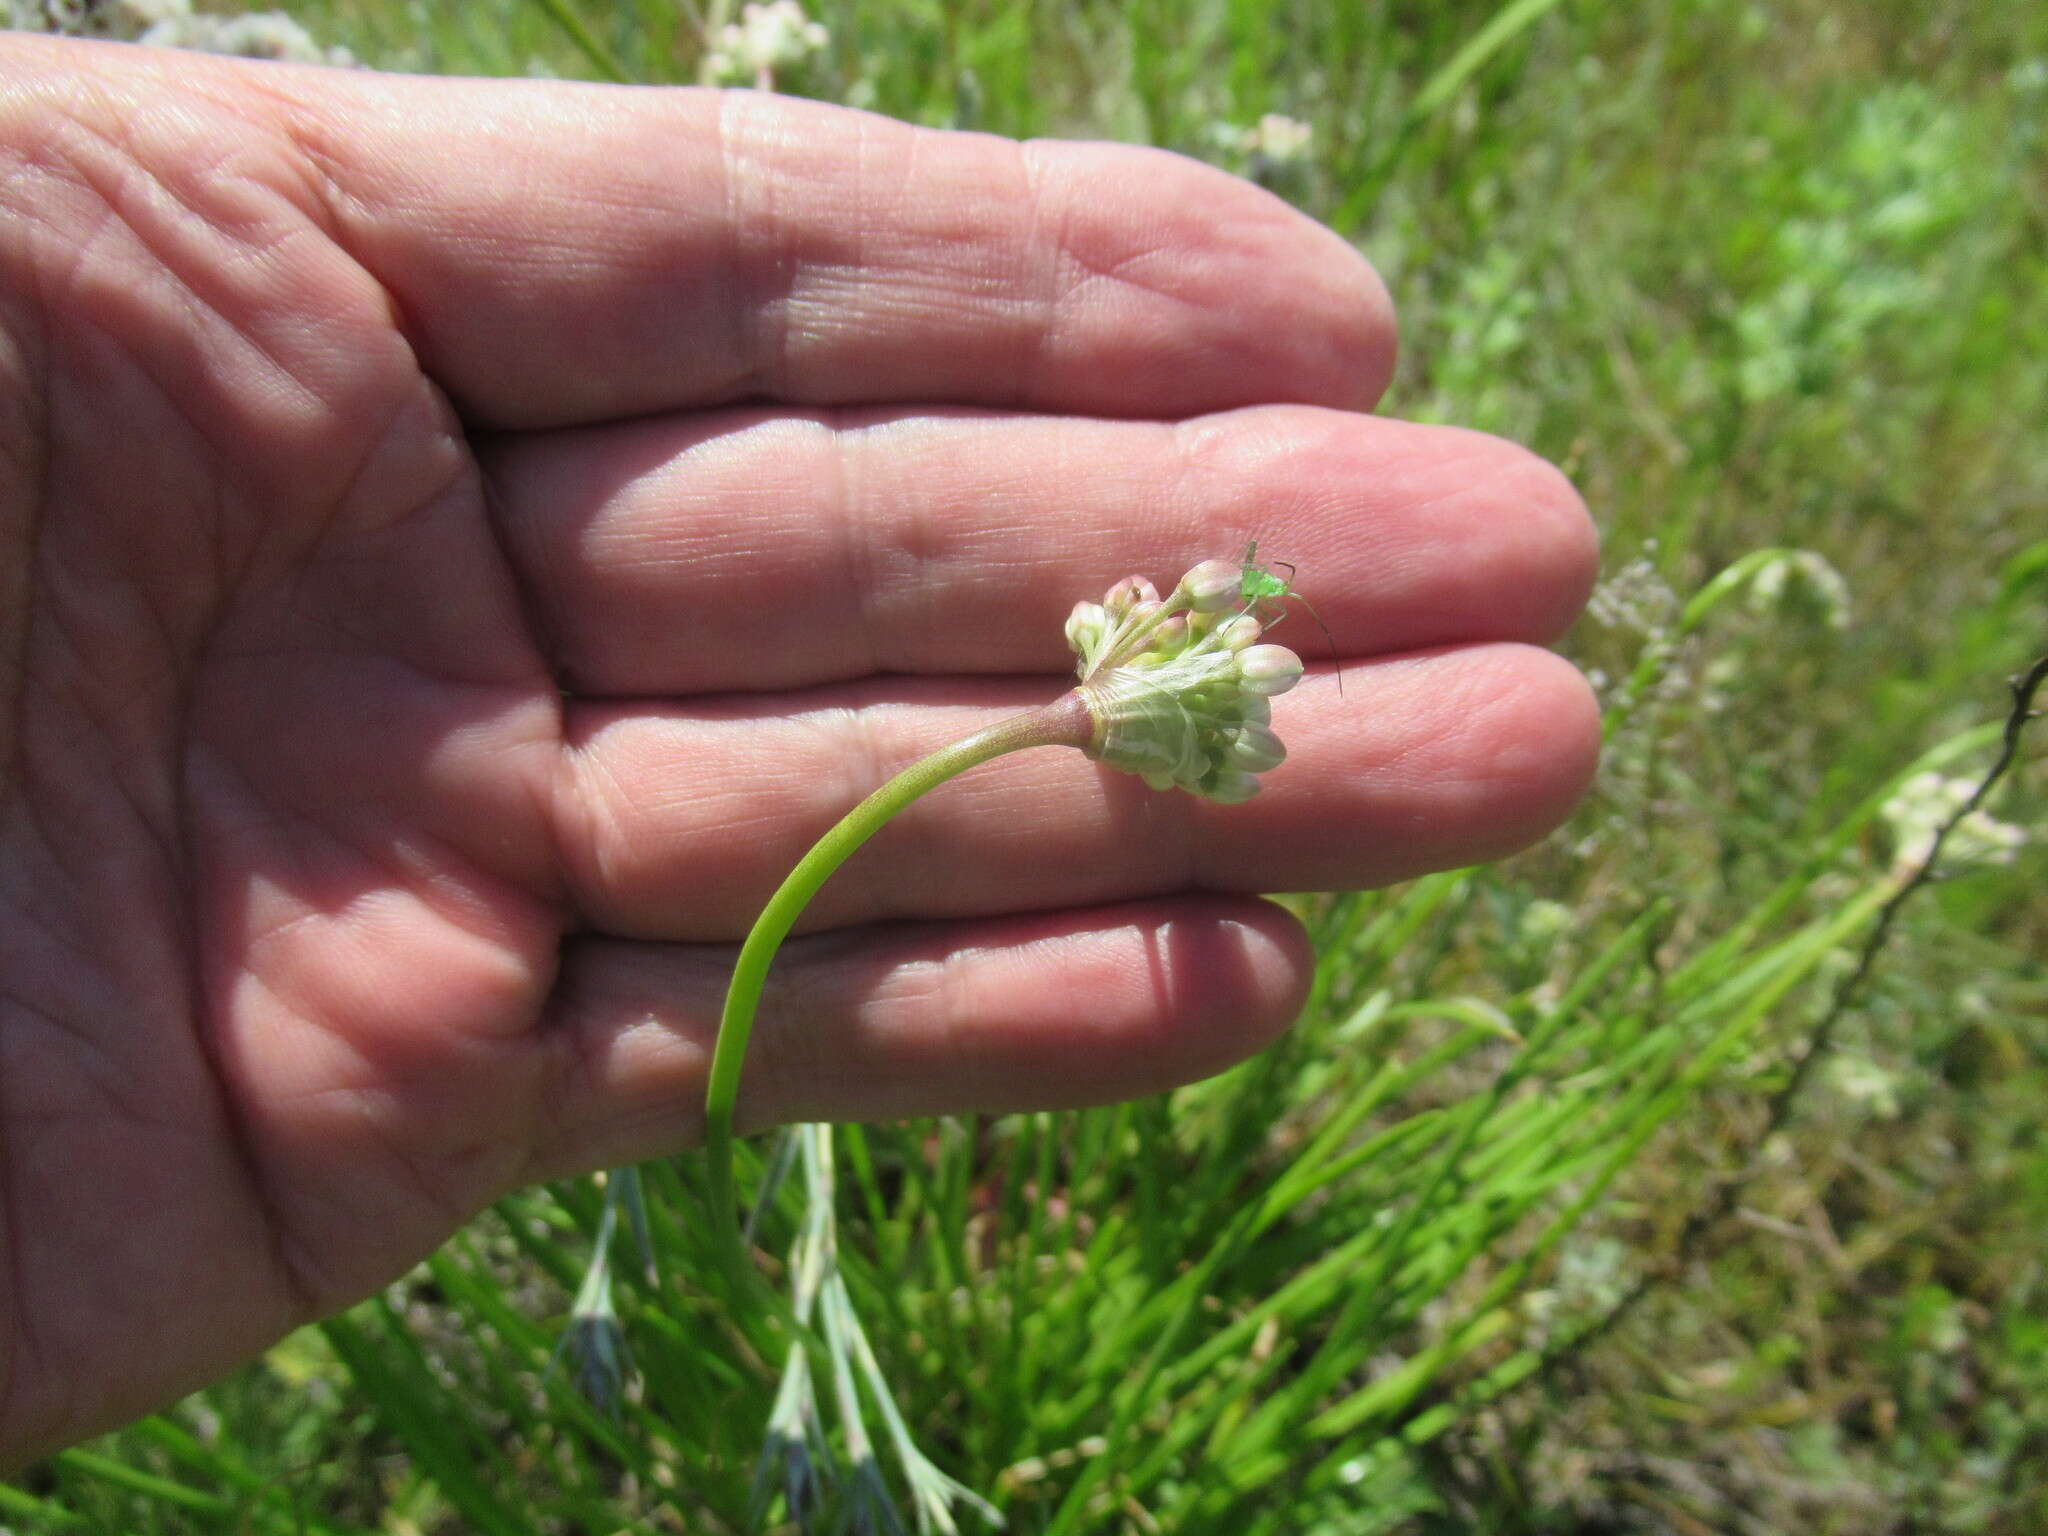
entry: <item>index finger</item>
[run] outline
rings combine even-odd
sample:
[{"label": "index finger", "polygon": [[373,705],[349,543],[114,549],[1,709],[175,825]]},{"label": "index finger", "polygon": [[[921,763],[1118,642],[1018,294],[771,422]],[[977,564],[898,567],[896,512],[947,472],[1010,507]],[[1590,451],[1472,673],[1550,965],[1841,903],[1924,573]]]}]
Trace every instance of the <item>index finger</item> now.
[{"label": "index finger", "polygon": [[813,404],[921,400],[1127,416],[1182,415],[1263,400],[1367,408],[1385,387],[1394,356],[1391,305],[1371,266],[1346,242],[1252,184],[1164,151],[1100,143],[1028,142],[912,127],[870,114],[762,93],[517,81],[463,81],[298,71],[287,124],[325,177],[336,237],[392,294],[425,367],[473,421],[502,428],[565,425],[750,398]]}]

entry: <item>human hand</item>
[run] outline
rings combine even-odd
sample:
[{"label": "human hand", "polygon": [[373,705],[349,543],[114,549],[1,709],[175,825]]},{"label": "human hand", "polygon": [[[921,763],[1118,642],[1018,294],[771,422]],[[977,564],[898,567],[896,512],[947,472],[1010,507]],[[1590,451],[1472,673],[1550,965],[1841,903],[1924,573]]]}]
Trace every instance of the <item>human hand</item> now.
[{"label": "human hand", "polygon": [[797,854],[891,766],[1064,688],[1066,610],[1130,571],[1163,580],[1246,539],[1295,563],[1346,659],[1342,698],[1325,663],[1275,710],[1293,755],[1256,803],[1226,809],[1154,792],[1064,751],[981,768],[899,819],[827,888],[773,976],[741,1103],[748,1124],[1099,1102],[1203,1075],[1259,1047],[1296,1009],[1312,962],[1293,919],[1247,892],[1360,885],[1509,852],[1559,820],[1591,772],[1597,722],[1578,674],[1540,649],[1577,612],[1594,563],[1584,510],[1556,472],[1498,440],[1365,416],[1391,371],[1392,320],[1378,280],[1346,245],[1248,184],[1149,150],[940,134],[770,95],[384,78],[8,36],[0,53],[0,1240],[0,1461],[15,1461],[143,1412],[397,1275],[488,1200],[525,1182],[662,1153],[692,1140],[731,947]]}]

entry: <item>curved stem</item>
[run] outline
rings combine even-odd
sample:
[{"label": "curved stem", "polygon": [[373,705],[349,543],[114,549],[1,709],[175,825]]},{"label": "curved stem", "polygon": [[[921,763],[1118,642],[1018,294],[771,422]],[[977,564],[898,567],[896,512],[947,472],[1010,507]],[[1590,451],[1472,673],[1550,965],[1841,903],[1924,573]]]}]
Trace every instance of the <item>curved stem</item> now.
[{"label": "curved stem", "polygon": [[749,1039],[770,964],[798,917],[830,875],[892,817],[922,795],[965,770],[1000,755],[1037,746],[1087,746],[1092,729],[1089,712],[1077,693],[1071,692],[1051,704],[990,726],[914,762],[871,793],[829,830],[798,863],[768,901],[741,948],[725,1000],[706,1091],[705,1135],[710,1191],[721,1254],[736,1277],[745,1266],[733,1174],[733,1114]]}]

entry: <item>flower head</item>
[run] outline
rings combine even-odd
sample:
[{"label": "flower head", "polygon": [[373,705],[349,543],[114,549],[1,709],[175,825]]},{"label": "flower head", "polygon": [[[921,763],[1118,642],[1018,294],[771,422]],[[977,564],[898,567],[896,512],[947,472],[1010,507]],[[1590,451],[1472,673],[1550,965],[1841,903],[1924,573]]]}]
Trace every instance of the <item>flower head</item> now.
[{"label": "flower head", "polygon": [[1068,618],[1066,636],[1080,658],[1078,691],[1094,724],[1088,755],[1139,776],[1156,789],[1178,788],[1227,804],[1248,799],[1260,788],[1256,775],[1280,764],[1286,751],[1271,729],[1269,699],[1292,688],[1304,671],[1298,658],[1284,647],[1259,642],[1260,622],[1241,605],[1241,569],[1213,559],[1191,569],[1164,600],[1143,577],[1128,577],[1112,586],[1101,603],[1080,602]]},{"label": "flower head", "polygon": [[1314,135],[1311,124],[1280,114],[1264,114],[1252,127],[1218,121],[1209,125],[1208,134],[1212,142],[1227,154],[1240,158],[1254,178],[1263,180],[1268,175],[1296,170],[1306,165],[1309,158]]},{"label": "flower head", "polygon": [[1313,139],[1313,128],[1305,122],[1280,114],[1269,113],[1262,116],[1257,124],[1246,133],[1245,147],[1249,153],[1275,166],[1293,165],[1306,159]]},{"label": "flower head", "polygon": [[764,89],[772,88],[775,72],[792,70],[829,48],[830,38],[827,28],[807,15],[798,0],[768,0],[768,4],[750,1],[742,6],[740,21],[724,25],[717,34],[715,49],[706,56],[704,68],[709,81],[720,84],[752,84]]},{"label": "flower head", "polygon": [[1749,581],[1749,603],[1753,610],[1761,612],[1802,604],[1818,615],[1831,629],[1846,630],[1851,622],[1851,599],[1847,582],[1836,567],[1814,551],[1795,549],[1782,551],[1756,568]]},{"label": "flower head", "polygon": [[1955,821],[1941,849],[1941,871],[1951,873],[1971,868],[2012,864],[2029,836],[2024,828],[1995,819],[1980,809],[1961,814],[1977,788],[1971,780],[1928,771],[1904,781],[1880,810],[1893,835],[1893,868],[1903,871],[1916,870],[1933,857],[1940,827]]}]

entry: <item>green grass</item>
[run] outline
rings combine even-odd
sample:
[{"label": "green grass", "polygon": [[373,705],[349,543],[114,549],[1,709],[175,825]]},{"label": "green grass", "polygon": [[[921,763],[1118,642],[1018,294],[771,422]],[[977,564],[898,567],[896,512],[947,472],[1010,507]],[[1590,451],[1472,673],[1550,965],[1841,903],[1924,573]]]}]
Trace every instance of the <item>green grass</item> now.
[{"label": "green grass", "polygon": [[[1772,1112],[1892,886],[1878,800],[1925,757],[1980,771],[2005,705],[2001,680],[2048,644],[2048,14],[1958,0],[1631,5],[1209,0],[859,0],[833,10],[830,59],[788,86],[929,123],[1142,140],[1228,161],[1213,128],[1280,111],[1314,126],[1310,163],[1267,175],[1375,258],[1403,308],[1404,358],[1387,410],[1514,435],[1568,467],[1603,523],[1615,584],[1567,649],[1603,679],[1614,729],[1600,790],[1570,828],[1520,860],[1302,904],[1324,962],[1302,1027],[1259,1061],[1163,1100],[1077,1114],[871,1127],[839,1139],[844,1281],[918,1443],[1024,1532],[2033,1531],[2048,1525],[2048,1153],[2038,1128],[2048,1093],[2048,800],[2037,739],[1995,810],[2038,833],[2013,867],[1966,873],[1916,894],[1779,1124]],[[0,1493],[0,1529],[148,1532],[741,1530],[786,1341],[770,1319],[730,1308],[699,1221],[701,1167],[684,1158],[645,1169],[656,1281],[621,1241],[616,1291],[636,1381],[613,1420],[548,1369],[603,1203],[582,1185],[511,1198],[389,1293],[149,1422],[43,1464]],[[309,0],[291,12],[369,61],[430,70],[689,79],[702,48],[687,5]],[[1852,624],[1837,629],[1822,602],[1716,574],[1769,547],[1813,551],[1847,583]],[[802,1214],[794,1183],[763,1216],[766,1247],[786,1251]]]}]

